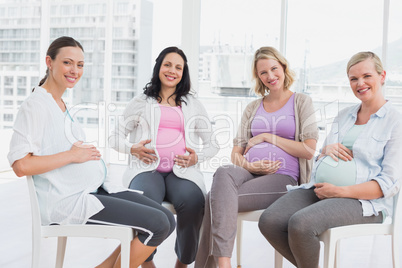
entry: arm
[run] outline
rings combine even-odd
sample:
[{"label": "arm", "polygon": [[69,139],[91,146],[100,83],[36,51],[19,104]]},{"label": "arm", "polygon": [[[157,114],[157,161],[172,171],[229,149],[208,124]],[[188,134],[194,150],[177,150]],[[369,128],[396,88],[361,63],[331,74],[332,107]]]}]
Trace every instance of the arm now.
[{"label": "arm", "polygon": [[327,183],[319,183],[315,184],[315,188],[314,190],[318,198],[322,199],[331,198],[349,198],[365,200],[369,200],[376,199],[380,198],[384,196],[380,186],[377,181],[373,180],[359,184],[348,186],[335,186],[331,184]]},{"label": "arm", "polygon": [[27,154],[24,158],[17,160],[11,165],[16,175],[20,177],[22,176],[31,175],[41,174],[64,166],[73,163],[80,163],[92,160],[99,160],[101,155],[99,151],[95,147],[91,145],[82,145],[82,142],[76,142],[71,148],[70,150],[52,155],[40,156],[36,156],[31,153]]},{"label": "arm", "polygon": [[185,111],[183,108],[183,113],[190,111],[186,109],[192,109],[190,115],[185,123],[186,125],[186,149],[190,154],[186,156],[178,156],[181,158],[185,157],[187,161],[191,159],[194,164],[206,161],[214,156],[218,153],[219,149],[219,145],[216,139],[216,135],[213,130],[212,126],[211,121],[204,107],[201,102],[193,97],[188,97],[188,104]]},{"label": "arm", "polygon": [[283,138],[279,136],[272,134],[268,133],[264,133],[250,139],[246,148],[245,153],[252,147],[262,142],[267,142],[277,146],[291,155],[295,157],[303,158],[308,159],[312,159],[314,155],[315,150],[317,141],[314,139],[307,139],[300,142]]},{"label": "arm", "polygon": [[[109,138],[109,144],[112,148],[121,153],[130,154],[136,149],[135,145],[127,140],[127,136],[131,133],[135,132],[135,128],[140,128],[145,131],[141,131],[142,137],[135,137],[136,141],[144,141],[150,138],[145,135],[145,134],[149,128],[149,126],[145,119],[142,115],[145,111],[146,107],[146,101],[139,96],[131,100],[125,109],[123,115],[118,117],[118,124],[117,128],[113,131]],[[141,147],[140,142],[139,142],[137,147]]]}]

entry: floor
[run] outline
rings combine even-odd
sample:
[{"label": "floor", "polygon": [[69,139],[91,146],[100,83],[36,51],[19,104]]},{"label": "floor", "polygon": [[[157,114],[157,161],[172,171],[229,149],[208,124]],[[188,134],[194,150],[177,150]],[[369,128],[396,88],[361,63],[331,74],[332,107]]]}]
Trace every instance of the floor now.
[{"label": "floor", "polygon": [[[0,268],[21,268],[30,267],[31,249],[31,238],[30,209],[25,179],[17,179],[10,173],[0,173]],[[386,237],[364,237],[346,240],[342,244],[340,267],[355,268],[385,268],[392,267],[390,249],[390,239]],[[82,238],[71,238],[68,243],[64,268],[86,268],[93,267],[99,263],[116,247],[118,242],[113,240]],[[243,268],[273,267],[274,250],[262,236],[259,232],[256,221],[244,223],[242,263]],[[173,233],[159,248],[154,260],[158,268],[167,268],[174,267],[175,260],[174,245],[175,236]],[[54,268],[56,240],[52,238],[42,240],[41,268]],[[233,253],[232,264],[236,268],[236,249]],[[211,173],[207,173],[207,185],[210,186],[211,180]],[[284,268],[295,267],[286,261],[285,261]]]}]

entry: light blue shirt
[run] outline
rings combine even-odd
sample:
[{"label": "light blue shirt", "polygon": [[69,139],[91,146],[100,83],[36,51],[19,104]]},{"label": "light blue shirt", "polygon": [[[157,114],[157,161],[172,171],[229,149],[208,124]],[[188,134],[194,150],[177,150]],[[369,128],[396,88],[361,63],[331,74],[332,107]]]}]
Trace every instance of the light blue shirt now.
[{"label": "light blue shirt", "polygon": [[[366,125],[365,129],[354,142],[352,151],[356,164],[356,184],[360,184],[372,180],[377,181],[381,188],[384,196],[382,198],[371,200],[359,200],[363,208],[363,216],[368,216],[377,215],[382,211],[388,216],[392,216],[393,206],[393,196],[398,193],[401,184],[402,174],[402,167],[401,163],[402,155],[402,115],[387,101],[376,113],[372,115]],[[348,131],[355,124],[360,106],[360,104],[343,109],[335,119],[330,132],[324,142],[323,147],[327,145],[341,142]],[[310,182],[299,186],[288,186],[288,190],[300,188],[305,189],[311,188],[316,183],[315,178],[316,170],[323,158],[321,158],[314,165]]]}]

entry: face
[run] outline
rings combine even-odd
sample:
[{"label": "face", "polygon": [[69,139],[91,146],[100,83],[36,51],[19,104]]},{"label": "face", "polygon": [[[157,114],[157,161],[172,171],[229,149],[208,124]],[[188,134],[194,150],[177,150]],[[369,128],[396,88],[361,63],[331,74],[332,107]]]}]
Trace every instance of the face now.
[{"label": "face", "polygon": [[284,89],[284,81],[285,77],[284,70],[281,64],[277,61],[273,59],[261,59],[257,61],[256,66],[257,74],[262,83],[271,91],[282,90]]},{"label": "face", "polygon": [[59,50],[59,52],[54,60],[53,60],[47,55],[46,62],[49,69],[49,74],[53,79],[56,84],[62,89],[69,88],[73,88],[78,81],[81,77],[83,73],[84,63],[84,54],[82,50],[78,47],[64,47]]},{"label": "face", "polygon": [[178,54],[176,53],[170,53],[165,56],[165,57],[162,62],[162,64],[159,71],[159,78],[161,82],[162,88],[162,89],[167,88],[176,88],[177,84],[181,81],[183,73],[184,65],[184,61],[182,57]]},{"label": "face", "polygon": [[378,74],[376,70],[373,62],[370,58],[357,64],[352,66],[349,70],[348,74],[349,82],[355,96],[363,102],[366,102],[374,100],[379,96],[382,96],[381,87],[385,80],[385,71],[382,72],[382,74]]}]

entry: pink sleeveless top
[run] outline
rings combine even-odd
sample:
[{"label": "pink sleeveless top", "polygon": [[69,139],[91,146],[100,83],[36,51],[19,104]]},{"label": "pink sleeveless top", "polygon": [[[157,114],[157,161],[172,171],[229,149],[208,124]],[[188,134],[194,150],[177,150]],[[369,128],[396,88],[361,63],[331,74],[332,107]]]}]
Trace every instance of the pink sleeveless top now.
[{"label": "pink sleeveless top", "polygon": [[162,172],[171,172],[173,168],[175,155],[184,155],[186,151],[185,146],[184,124],[184,120],[183,113],[180,106],[175,107],[165,106],[159,104],[161,111],[161,117],[159,125],[156,143],[156,148],[159,154],[160,162],[157,171]]}]

